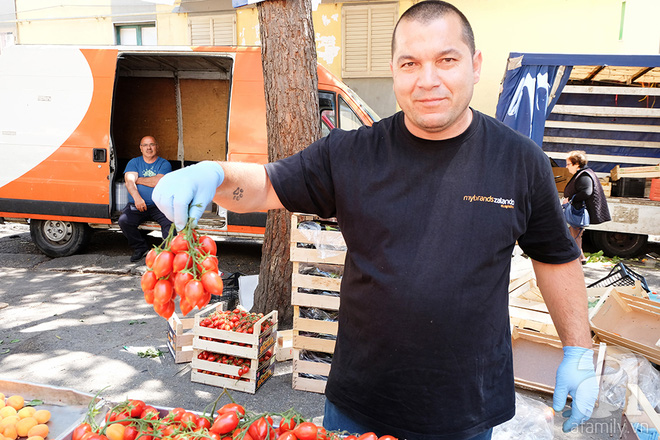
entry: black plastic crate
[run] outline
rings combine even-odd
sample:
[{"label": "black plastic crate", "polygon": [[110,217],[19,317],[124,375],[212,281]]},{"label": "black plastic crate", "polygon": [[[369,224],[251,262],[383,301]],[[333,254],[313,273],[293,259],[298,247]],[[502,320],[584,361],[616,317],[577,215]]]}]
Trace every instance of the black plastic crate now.
[{"label": "black plastic crate", "polygon": [[607,276],[587,286],[588,288],[595,287],[626,286],[633,286],[637,280],[640,281],[642,287],[645,291],[650,292],[650,289],[644,277],[641,275],[635,272],[623,263],[620,262],[613,268]]},{"label": "black plastic crate", "polygon": [[612,183],[611,190],[611,195],[614,197],[629,197],[644,198],[646,183],[646,178],[622,178]]}]

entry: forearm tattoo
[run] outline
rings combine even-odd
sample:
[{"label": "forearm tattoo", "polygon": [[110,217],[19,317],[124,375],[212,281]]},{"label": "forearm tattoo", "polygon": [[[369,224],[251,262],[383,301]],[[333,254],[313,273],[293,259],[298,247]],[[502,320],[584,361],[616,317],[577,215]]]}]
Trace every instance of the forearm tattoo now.
[{"label": "forearm tattoo", "polygon": [[242,188],[238,187],[233,191],[233,199],[236,201],[240,201],[241,198],[243,198],[243,194],[244,190]]}]

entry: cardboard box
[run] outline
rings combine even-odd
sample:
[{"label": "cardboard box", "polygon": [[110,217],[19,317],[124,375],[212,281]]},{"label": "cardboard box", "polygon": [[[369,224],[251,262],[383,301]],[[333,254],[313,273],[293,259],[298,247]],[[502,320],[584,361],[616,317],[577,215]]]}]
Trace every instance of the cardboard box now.
[{"label": "cardboard box", "polygon": [[566,185],[573,175],[568,171],[568,169],[564,167],[552,167],[554,177],[556,186],[558,192],[563,193]]}]

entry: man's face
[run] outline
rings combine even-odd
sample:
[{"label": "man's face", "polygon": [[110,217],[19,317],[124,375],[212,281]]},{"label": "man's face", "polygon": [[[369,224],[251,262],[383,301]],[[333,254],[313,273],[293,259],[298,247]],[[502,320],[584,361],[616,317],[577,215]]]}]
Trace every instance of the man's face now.
[{"label": "man's face", "polygon": [[462,38],[462,28],[460,19],[454,14],[448,14],[428,23],[406,20],[399,23],[396,33],[395,50],[391,63],[395,95],[398,103],[405,115],[406,126],[411,133],[420,138],[438,140],[454,137],[463,132],[470,124],[472,115],[469,108],[474,86],[479,81],[482,57],[479,51],[472,55],[468,46]]},{"label": "man's face", "polygon": [[153,137],[144,137],[140,143],[140,148],[144,160],[148,161],[152,160],[157,157],[158,151],[158,145]]}]

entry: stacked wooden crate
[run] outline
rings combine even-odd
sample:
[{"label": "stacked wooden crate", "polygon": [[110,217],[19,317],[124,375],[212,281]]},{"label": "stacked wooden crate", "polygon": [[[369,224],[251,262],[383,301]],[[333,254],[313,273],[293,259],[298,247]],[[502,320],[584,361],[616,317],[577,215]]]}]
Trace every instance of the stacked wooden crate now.
[{"label": "stacked wooden crate", "polygon": [[323,393],[329,372],[338,329],[337,316],[340,302],[339,293],[344,262],[346,254],[345,243],[334,219],[322,219],[313,215],[294,213],[291,220],[291,241],[290,258],[293,264],[292,287],[292,303],[294,307],[293,330],[293,374],[292,385],[294,389]]},{"label": "stacked wooden crate", "polygon": [[[275,344],[277,336],[277,311],[273,311],[265,315],[252,324],[253,333],[243,333],[204,326],[201,321],[209,317],[214,313],[222,311],[222,305],[210,305],[195,315],[193,331],[194,336],[192,346],[193,347],[191,381],[245,392],[254,394],[274,372],[275,352]],[[229,364],[221,362],[222,356],[229,357],[242,358],[249,366],[249,371],[244,374],[240,374],[240,367],[235,364]],[[213,354],[213,359],[204,359],[199,353]]]}]

